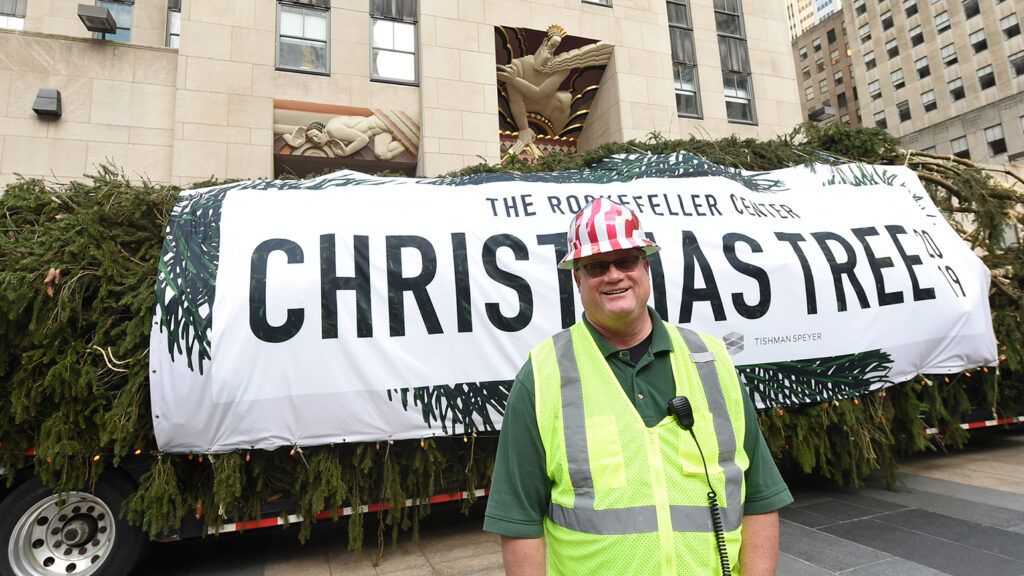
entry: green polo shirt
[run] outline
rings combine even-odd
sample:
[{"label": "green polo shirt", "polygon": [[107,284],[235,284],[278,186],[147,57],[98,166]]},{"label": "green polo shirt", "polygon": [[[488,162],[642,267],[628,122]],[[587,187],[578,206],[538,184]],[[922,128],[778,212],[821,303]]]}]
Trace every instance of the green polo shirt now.
[{"label": "green polo shirt", "polygon": [[[535,409],[535,385],[531,363],[527,361],[516,377],[507,402],[485,516],[484,530],[509,537],[536,538],[543,536],[543,519],[548,509],[551,486],[545,467],[546,458],[537,423]],[[633,364],[628,353],[611,346],[584,317],[586,324],[625,392],[649,428],[653,427],[667,415],[669,400],[675,396],[675,388],[669,356],[671,346],[667,330],[656,312],[650,308],[654,328],[650,347],[638,363]],[[777,510],[791,503],[793,499],[775,464],[761,433],[756,413],[748,395],[744,394],[746,436],[743,446],[751,463],[744,476],[746,487],[745,514],[762,514]]]}]

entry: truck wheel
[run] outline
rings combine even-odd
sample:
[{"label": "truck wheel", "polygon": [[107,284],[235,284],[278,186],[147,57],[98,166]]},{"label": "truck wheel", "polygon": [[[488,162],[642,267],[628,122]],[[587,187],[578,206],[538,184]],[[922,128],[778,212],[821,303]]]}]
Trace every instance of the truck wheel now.
[{"label": "truck wheel", "polygon": [[120,505],[135,489],[132,483],[114,471],[103,475],[92,492],[71,492],[64,495],[55,494],[35,477],[16,488],[0,505],[0,576],[55,576],[60,575],[127,576],[141,556],[148,542],[143,533],[120,518]]}]

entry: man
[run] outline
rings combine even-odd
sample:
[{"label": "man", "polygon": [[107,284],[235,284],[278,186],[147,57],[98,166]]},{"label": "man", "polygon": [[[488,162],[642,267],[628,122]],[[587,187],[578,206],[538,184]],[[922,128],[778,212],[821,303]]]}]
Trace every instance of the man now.
[{"label": "man", "polygon": [[[635,213],[613,202],[597,198],[574,217],[569,233],[569,251],[558,267],[572,269],[585,311],[581,322],[536,346],[512,386],[501,434],[484,529],[501,535],[506,572],[510,576],[532,576],[546,573],[590,576],[617,575],[684,575],[738,574],[756,576],[774,575],[778,549],[778,509],[793,501],[764,443],[755,412],[720,341],[666,324],[647,303],[651,292],[647,257],[660,249],[645,237]],[[669,401],[685,395],[694,413],[687,431],[669,413]]]}]

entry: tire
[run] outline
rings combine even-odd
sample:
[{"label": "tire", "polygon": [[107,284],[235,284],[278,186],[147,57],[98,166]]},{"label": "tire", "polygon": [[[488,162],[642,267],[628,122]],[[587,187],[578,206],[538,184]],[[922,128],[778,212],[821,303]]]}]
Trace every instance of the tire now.
[{"label": "tire", "polygon": [[64,501],[35,477],[20,485],[0,504],[0,576],[127,576],[148,547],[148,540],[141,531],[120,518],[121,504],[136,488],[134,484],[116,471],[104,473],[92,492],[72,492],[65,495]]}]

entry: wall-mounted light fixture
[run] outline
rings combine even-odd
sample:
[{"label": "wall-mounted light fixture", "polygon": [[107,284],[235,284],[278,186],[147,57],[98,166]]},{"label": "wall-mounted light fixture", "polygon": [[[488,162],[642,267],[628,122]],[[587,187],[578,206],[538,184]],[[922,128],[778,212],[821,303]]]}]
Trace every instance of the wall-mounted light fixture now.
[{"label": "wall-mounted light fixture", "polygon": [[38,92],[32,107],[33,111],[39,116],[54,117],[58,118],[62,116],[61,92],[56,89],[51,89],[41,88]]},{"label": "wall-mounted light fixture", "polygon": [[115,19],[109,9],[94,5],[78,4],[78,16],[88,30],[92,32],[114,34],[118,31]]}]

